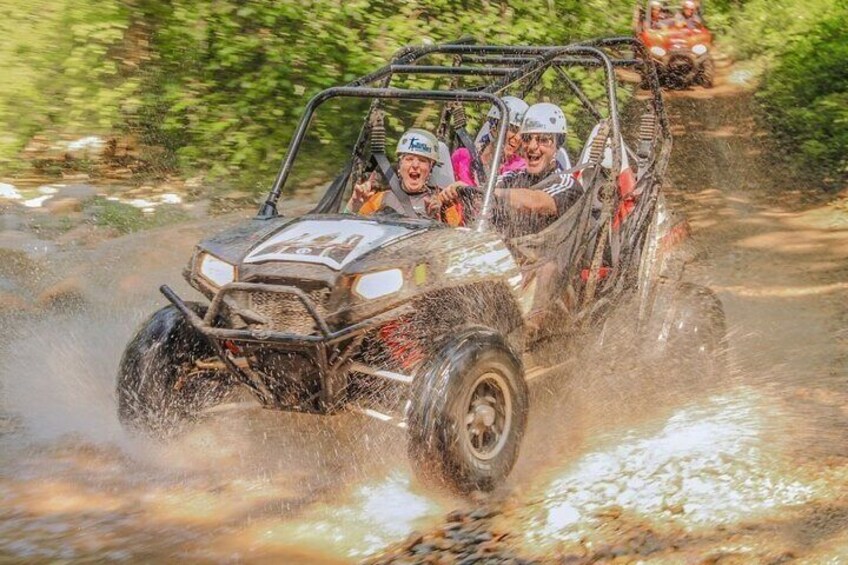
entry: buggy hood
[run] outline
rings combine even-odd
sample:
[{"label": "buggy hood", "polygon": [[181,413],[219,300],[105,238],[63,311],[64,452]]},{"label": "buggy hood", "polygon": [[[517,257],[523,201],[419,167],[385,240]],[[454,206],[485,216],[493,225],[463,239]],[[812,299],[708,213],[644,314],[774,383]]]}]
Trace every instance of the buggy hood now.
[{"label": "buggy hood", "polygon": [[251,248],[243,259],[243,264],[256,264],[268,262],[291,262],[320,264],[337,271],[374,250],[432,227],[432,223],[419,221],[384,221],[346,216],[304,216],[284,225]]}]

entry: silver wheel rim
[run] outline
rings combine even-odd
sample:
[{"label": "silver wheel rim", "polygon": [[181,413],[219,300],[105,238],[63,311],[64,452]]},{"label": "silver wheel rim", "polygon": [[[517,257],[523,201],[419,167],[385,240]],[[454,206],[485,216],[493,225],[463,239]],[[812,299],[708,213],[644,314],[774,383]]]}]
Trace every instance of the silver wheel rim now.
[{"label": "silver wheel rim", "polygon": [[489,460],[499,455],[507,441],[512,423],[512,402],[510,390],[504,378],[499,373],[487,372],[477,378],[472,386],[464,404],[466,408],[463,423],[463,442],[476,459]]}]

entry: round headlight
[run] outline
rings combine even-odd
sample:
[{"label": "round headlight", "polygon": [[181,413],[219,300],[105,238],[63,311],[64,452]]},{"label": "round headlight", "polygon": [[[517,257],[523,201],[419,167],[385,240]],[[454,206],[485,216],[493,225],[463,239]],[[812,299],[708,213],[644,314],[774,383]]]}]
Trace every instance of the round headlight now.
[{"label": "round headlight", "polygon": [[361,275],[357,280],[354,287],[354,292],[363,298],[368,299],[373,299],[382,297],[400,291],[403,286],[403,275],[401,269],[392,269]]},{"label": "round headlight", "polygon": [[234,266],[211,255],[204,253],[201,259],[200,268],[200,272],[202,276],[215,285],[220,287],[232,282],[235,280],[235,268]]},{"label": "round headlight", "polygon": [[692,47],[692,52],[697,55],[702,55],[706,53],[708,49],[705,45],[701,44],[697,44]]},{"label": "round headlight", "polygon": [[654,46],[650,48],[650,50],[652,54],[658,57],[662,57],[666,55],[666,50],[663,48],[659,46]]}]

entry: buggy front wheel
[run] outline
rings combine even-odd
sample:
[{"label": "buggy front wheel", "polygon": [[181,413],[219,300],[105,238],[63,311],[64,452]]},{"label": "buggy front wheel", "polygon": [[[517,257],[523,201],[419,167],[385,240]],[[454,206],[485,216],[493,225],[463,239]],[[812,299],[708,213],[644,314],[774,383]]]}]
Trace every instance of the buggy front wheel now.
[{"label": "buggy front wheel", "polygon": [[437,482],[459,492],[493,489],[507,477],[517,458],[522,437],[526,426],[529,398],[521,364],[497,332],[484,328],[472,328],[460,334],[443,347],[416,380],[408,415],[409,449],[416,473],[424,480]]},{"label": "buggy front wheel", "polygon": [[711,56],[707,56],[707,57],[702,64],[699,74],[698,80],[704,88],[711,88],[714,86],[715,72],[715,63]]},{"label": "buggy front wheel", "polygon": [[[215,358],[215,351],[203,335],[195,330],[174,306],[170,305],[159,309],[145,321],[125,349],[118,372],[116,387],[119,419],[126,428],[159,437],[169,437],[181,428],[182,424],[197,417],[202,410],[218,404],[235,388],[228,375],[220,371],[198,371],[196,361]],[[200,316],[205,314],[205,307],[196,303],[187,303]]]}]

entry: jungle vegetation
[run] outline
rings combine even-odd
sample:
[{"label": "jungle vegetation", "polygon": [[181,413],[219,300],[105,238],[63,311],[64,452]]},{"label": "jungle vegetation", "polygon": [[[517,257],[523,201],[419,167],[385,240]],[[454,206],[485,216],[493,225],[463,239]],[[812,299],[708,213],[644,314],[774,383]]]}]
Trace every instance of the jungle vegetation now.
[{"label": "jungle vegetation", "polygon": [[[561,43],[593,36],[630,33],[633,0],[555,0],[520,2],[492,0],[442,0],[401,2],[380,0],[215,0],[37,0],[30,2],[0,0],[0,68],[4,69],[0,90],[0,173],[14,171],[22,148],[35,136],[132,134],[157,151],[149,156],[158,169],[222,179],[249,189],[264,188],[272,177],[306,100],[318,90],[345,82],[380,65],[401,45],[430,41],[439,42],[469,34],[492,43]],[[720,41],[736,58],[761,60],[761,85],[756,97],[763,123],[772,130],[802,170],[811,171],[824,183],[839,183],[848,177],[848,5],[844,0],[718,0],[704,5]],[[319,127],[354,128],[343,120],[328,120]]]}]

